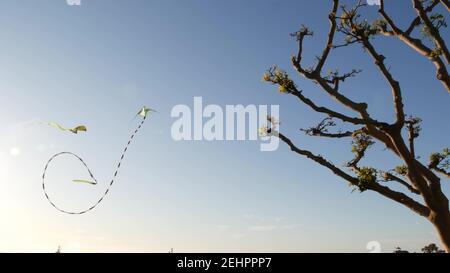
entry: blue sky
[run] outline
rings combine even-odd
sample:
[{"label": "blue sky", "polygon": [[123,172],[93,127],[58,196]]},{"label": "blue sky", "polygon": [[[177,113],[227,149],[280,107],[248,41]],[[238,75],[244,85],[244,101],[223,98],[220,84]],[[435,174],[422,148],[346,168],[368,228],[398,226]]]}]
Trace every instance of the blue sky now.
[{"label": "blue sky", "polygon": [[[254,141],[214,142],[174,142],[170,136],[172,106],[179,104],[193,105],[193,96],[202,96],[204,104],[279,104],[283,132],[299,144],[340,164],[351,158],[349,140],[334,142],[304,136],[297,130],[317,123],[322,117],[306,108],[290,96],[279,94],[275,87],[261,82],[261,75],[272,65],[277,64],[288,71],[303,91],[320,104],[347,111],[326,97],[314,84],[296,75],[290,64],[290,56],[296,52],[296,42],[288,35],[304,24],[313,28],[316,35],[305,44],[306,62],[312,62],[321,51],[326,37],[328,1],[214,1],[82,0],[82,6],[68,6],[64,0],[20,1],[2,1],[0,12],[0,98],[0,218],[0,251],[53,251],[60,245],[64,251],[133,251],[164,252],[172,248],[179,252],[226,252],[243,251],[266,252],[349,251],[364,252],[367,242],[377,240],[387,253],[398,245],[415,251],[429,242],[438,242],[431,225],[408,210],[373,193],[352,193],[347,184],[316,164],[294,154],[282,144],[277,152],[264,153],[259,151],[259,143]],[[450,133],[446,119],[449,115],[448,94],[434,78],[434,66],[395,39],[377,39],[376,43],[387,58],[393,73],[401,81],[407,113],[423,118],[423,133],[417,144],[417,153],[424,157],[447,146]],[[52,154],[62,151],[74,151],[87,161],[100,183],[97,187],[53,183],[55,201],[69,208],[84,208],[94,202],[105,188],[125,143],[137,121],[131,119],[142,104],[153,107],[161,112],[150,117],[130,149],[118,179],[110,194],[97,209],[83,216],[72,216],[59,213],[50,206],[42,193],[40,177],[45,163]],[[345,94],[369,103],[369,109],[376,118],[392,121],[393,115],[389,88],[375,69],[369,56],[357,45],[350,48],[338,50],[330,59],[329,68],[345,71],[360,67],[364,73],[344,84]],[[43,120],[57,121],[68,126],[86,124],[89,130],[87,134],[69,135],[35,123]],[[376,144],[366,162],[390,169],[400,163]],[[75,161],[63,160],[55,168],[56,177],[70,180],[84,172]],[[387,7],[404,25],[414,14],[403,11],[410,6],[410,1],[396,1]],[[374,18],[376,7],[366,7],[368,16]]]}]

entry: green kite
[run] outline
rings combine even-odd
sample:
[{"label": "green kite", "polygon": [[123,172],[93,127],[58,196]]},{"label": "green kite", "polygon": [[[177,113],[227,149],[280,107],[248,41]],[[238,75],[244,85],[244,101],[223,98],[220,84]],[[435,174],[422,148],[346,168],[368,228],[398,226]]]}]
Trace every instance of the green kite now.
[{"label": "green kite", "polygon": [[[48,160],[44,168],[44,171],[42,175],[42,188],[44,192],[46,198],[53,207],[59,211],[63,213],[74,215],[78,215],[86,213],[92,210],[103,201],[116,179],[126,153],[135,136],[140,130],[142,126],[146,120],[147,116],[150,112],[157,112],[156,110],[143,106],[136,115],[142,117],[141,121],[131,135],[121,155],[118,163],[114,171],[113,177],[108,186],[103,194],[93,205],[86,209],[79,211],[71,211],[65,210],[57,206],[51,199],[46,190],[46,186],[45,184],[47,171],[51,162],[60,156],[66,155],[74,157],[80,161],[86,169],[92,179],[91,180],[81,179],[75,179],[71,182],[92,185],[97,185],[97,181],[88,166],[82,158],[75,154],[70,152],[61,152],[54,155]],[[63,131],[69,131],[75,134],[78,134],[78,132],[86,132],[87,128],[83,125],[78,126],[72,129],[66,128],[57,123],[53,122],[48,122],[44,124],[46,124],[53,127]]]},{"label": "green kite", "polygon": [[46,124],[52,127],[53,127],[62,131],[67,131],[71,132],[75,134],[77,134],[80,132],[87,132],[87,127],[83,125],[80,125],[73,128],[72,129],[63,127],[63,126],[55,122],[47,122],[43,124]]}]

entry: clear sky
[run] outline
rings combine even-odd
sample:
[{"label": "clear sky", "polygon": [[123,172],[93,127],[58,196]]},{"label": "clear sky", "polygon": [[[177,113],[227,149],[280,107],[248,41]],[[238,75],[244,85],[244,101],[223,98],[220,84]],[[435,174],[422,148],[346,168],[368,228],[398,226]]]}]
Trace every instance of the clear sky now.
[{"label": "clear sky", "polygon": [[[367,241],[379,241],[383,251],[390,252],[398,245],[411,250],[418,250],[425,244],[438,241],[431,224],[405,208],[374,193],[352,193],[347,184],[316,164],[294,154],[282,143],[276,152],[260,152],[258,141],[205,142],[177,142],[172,139],[170,129],[174,120],[169,114],[173,106],[179,104],[193,105],[193,96],[202,96],[204,104],[279,104],[283,132],[301,145],[326,156],[339,165],[352,157],[348,139],[337,143],[305,136],[297,129],[315,124],[323,118],[287,95],[279,94],[275,87],[261,82],[261,76],[270,65],[277,64],[286,69],[301,88],[319,103],[342,111],[314,85],[296,75],[289,62],[297,44],[289,35],[303,23],[314,29],[315,37],[307,41],[305,52],[310,62],[322,50],[328,26],[329,1],[266,1],[246,0],[216,1],[82,0],[82,6],[68,6],[64,0],[17,1],[3,0],[0,11],[0,251],[55,251],[59,245],[63,251],[130,251],[165,252],[172,248],[177,252],[305,252],[310,251],[365,252]],[[423,132],[417,144],[417,153],[427,158],[428,154],[448,146],[450,130],[447,124],[450,113],[448,93],[434,80],[435,70],[431,64],[396,40],[375,40],[387,59],[393,73],[402,83],[407,113],[423,118]],[[85,208],[94,202],[105,188],[131,131],[139,122],[131,119],[143,104],[156,108],[160,113],[151,116],[131,147],[117,180],[104,202],[92,212],[78,217],[62,214],[49,205],[42,192],[41,177],[45,163],[52,154],[62,151],[76,152],[87,161],[99,182],[99,186],[77,185],[66,182],[85,174],[77,162],[69,159],[54,164],[54,175],[62,181],[52,183],[54,200],[67,209]],[[359,77],[349,80],[344,86],[347,95],[369,103],[369,110],[379,119],[393,120],[390,90],[359,45],[335,52],[328,68],[340,68],[345,72],[357,67],[365,70]],[[400,163],[376,144],[369,153],[367,162],[388,169]],[[403,23],[411,19],[410,0],[389,2],[389,11]],[[89,132],[75,136],[43,125],[37,121],[56,121],[69,127],[81,124],[87,125]],[[366,7],[367,15],[375,17],[376,7]]]}]

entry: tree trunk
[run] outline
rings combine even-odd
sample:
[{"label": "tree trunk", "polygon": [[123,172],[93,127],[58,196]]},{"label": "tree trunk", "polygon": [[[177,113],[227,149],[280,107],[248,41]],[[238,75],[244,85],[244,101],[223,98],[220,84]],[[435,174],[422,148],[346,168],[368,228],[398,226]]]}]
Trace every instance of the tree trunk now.
[{"label": "tree trunk", "polygon": [[447,253],[450,253],[450,212],[446,211],[440,212],[431,212],[429,219],[432,222],[436,229],[439,235],[442,244],[444,248]]}]

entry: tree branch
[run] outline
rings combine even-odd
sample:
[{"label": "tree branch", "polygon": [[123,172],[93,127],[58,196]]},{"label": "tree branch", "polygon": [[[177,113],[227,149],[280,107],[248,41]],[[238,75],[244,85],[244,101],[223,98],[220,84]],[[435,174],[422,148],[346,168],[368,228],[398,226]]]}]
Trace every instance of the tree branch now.
[{"label": "tree branch", "polygon": [[[418,15],[411,23],[407,30],[405,31],[405,35],[409,35],[408,36],[412,33],[415,28],[421,24],[421,19]],[[431,12],[434,8],[436,6],[439,4],[439,0],[434,0],[432,4],[426,8],[425,7],[425,12],[427,13]]]},{"label": "tree branch", "polygon": [[[303,76],[318,83],[322,88],[325,91],[337,101],[347,107],[359,113],[366,124],[370,123],[376,126],[382,127],[384,126],[390,126],[385,123],[381,123],[371,118],[367,111],[367,103],[358,103],[345,96],[339,92],[338,87],[339,77],[335,83],[334,88],[329,85],[329,81],[321,76],[321,71],[332,48],[333,40],[337,27],[335,19],[339,1],[335,0],[333,2],[333,7],[329,15],[330,23],[330,30],[328,36],[327,44],[316,68],[312,69],[304,69],[301,64],[303,49],[303,44],[305,36],[312,36],[313,33],[307,28],[303,26],[299,31],[291,35],[296,37],[298,42],[298,52],[296,57],[292,57],[292,63],[295,69]],[[356,74],[353,73],[349,75]]]},{"label": "tree branch", "polygon": [[377,183],[374,183],[369,185],[368,189],[375,191],[384,196],[390,199],[402,204],[411,209],[411,210],[424,217],[428,217],[430,214],[430,209],[416,201],[404,194],[396,191],[394,191],[389,188],[385,186],[383,186]]},{"label": "tree branch", "polygon": [[450,173],[441,168],[437,167],[432,168],[437,172],[443,175],[448,178],[450,178]]},{"label": "tree branch", "polygon": [[308,98],[303,95],[301,91],[296,90],[292,90],[290,93],[295,96],[304,103],[310,107],[317,112],[326,114],[331,117],[337,118],[343,121],[358,125],[365,125],[366,121],[362,119],[347,116],[338,112],[329,109],[325,107],[320,106],[320,107],[315,104]]},{"label": "tree branch", "polygon": [[384,63],[385,57],[377,52],[367,37],[362,37],[362,44],[368,51],[373,58],[375,62],[375,64],[379,69],[384,76],[391,87],[395,110],[397,119],[396,124],[398,128],[402,128],[405,122],[405,118],[404,107],[402,98],[401,89],[399,82],[394,79],[392,75],[387,68]]},{"label": "tree branch", "polygon": [[[427,58],[435,65],[437,72],[437,78],[444,86],[450,94],[450,77],[447,69],[445,64],[439,56],[435,54],[433,50],[424,45],[420,39],[416,39],[411,37],[410,35],[415,27],[421,24],[421,17],[419,16],[413,21],[405,33],[398,27],[396,25],[390,16],[386,12],[384,6],[384,0],[381,0],[379,12],[389,25],[392,29],[392,31],[381,30],[381,34],[382,33],[387,36],[395,36],[417,52]],[[425,17],[427,12],[431,12],[437,3],[437,1],[428,7],[429,8],[424,9]]]},{"label": "tree branch", "polygon": [[[310,99],[303,95],[302,91],[299,91],[293,81],[288,77],[287,73],[281,70],[276,67],[273,67],[266,72],[263,78],[264,81],[272,82],[270,83],[274,84],[278,84],[280,92],[285,93],[291,94],[307,105],[312,109],[317,112],[327,114],[329,117],[333,117],[349,123],[360,125],[365,125],[370,121],[366,120],[348,116],[332,110],[322,106],[318,106]],[[374,123],[377,121],[373,121]]]},{"label": "tree branch", "polygon": [[336,125],[334,122],[332,117],[328,117],[324,119],[317,125],[306,129],[299,129],[304,132],[305,132],[306,135],[333,138],[338,138],[351,137],[354,133],[356,131],[350,131],[334,133],[329,133],[328,131],[328,127],[333,127]]},{"label": "tree branch", "polygon": [[383,175],[385,181],[394,181],[399,183],[404,186],[411,192],[416,194],[420,194],[420,191],[415,188],[409,184],[409,183],[402,179],[396,176],[389,172],[384,172]]},{"label": "tree branch", "polygon": [[315,73],[318,74],[322,69],[330,52],[333,47],[333,42],[336,31],[336,27],[337,25],[335,19],[339,5],[339,0],[333,0],[333,6],[331,11],[329,15],[330,29],[328,34],[328,38],[325,49],[324,50],[315,69]]},{"label": "tree branch", "polygon": [[443,175],[448,178],[450,178],[450,174],[447,170],[450,166],[450,152],[448,148],[444,148],[442,152],[436,153],[434,153],[430,155],[430,162],[428,166],[428,168],[437,172]]},{"label": "tree branch", "polygon": [[307,150],[303,150],[294,145],[292,141],[289,138],[282,134],[278,132],[272,132],[273,134],[277,136],[290,147],[290,149],[298,154],[305,156],[310,159],[323,166],[327,168],[337,175],[339,176],[353,185],[357,186],[357,178],[351,176],[325,159],[321,156],[319,155],[315,155],[309,151]]},{"label": "tree branch", "polygon": [[[374,182],[367,185],[367,189],[377,192],[382,195],[388,198],[404,205],[412,210],[421,216],[428,217],[431,211],[425,206],[414,200],[403,193],[395,191],[385,186],[383,186],[378,183]],[[358,186],[358,178],[351,176],[322,157],[323,156],[316,155],[307,150],[301,149],[294,145],[292,141],[288,138],[282,134],[278,132],[270,132],[274,135],[277,136],[290,147],[290,149],[298,154],[305,156],[310,159],[332,171],[333,173],[342,178],[354,186]]]},{"label": "tree branch", "polygon": [[413,0],[413,5],[422,21],[428,29],[431,36],[434,40],[436,44],[440,49],[442,52],[447,63],[448,64],[450,64],[450,54],[448,49],[437,28],[436,28],[428,17],[426,12],[422,4],[419,0]]},{"label": "tree branch", "polygon": [[357,166],[363,157],[364,157],[367,150],[369,148],[375,143],[372,139],[372,137],[367,134],[366,133],[364,129],[353,134],[352,148],[352,152],[356,155],[355,156],[349,163],[348,161],[347,165],[350,169],[351,168],[356,171],[358,171],[361,169]]},{"label": "tree branch", "polygon": [[419,118],[410,116],[406,121],[406,125],[408,132],[408,136],[410,152],[412,157],[415,158],[415,153],[414,140],[419,136],[421,129],[420,123],[423,121]]}]

